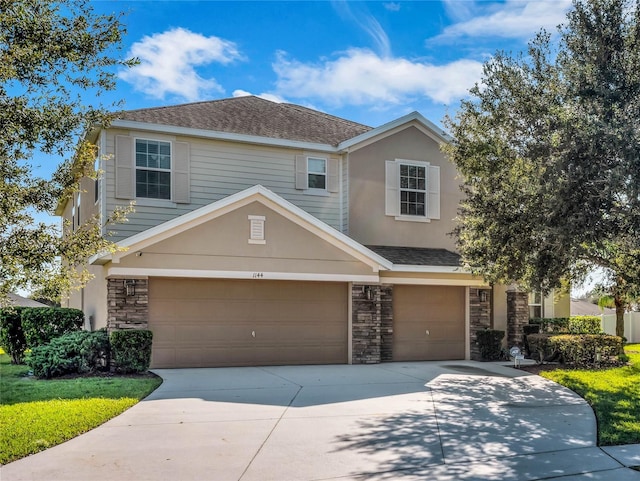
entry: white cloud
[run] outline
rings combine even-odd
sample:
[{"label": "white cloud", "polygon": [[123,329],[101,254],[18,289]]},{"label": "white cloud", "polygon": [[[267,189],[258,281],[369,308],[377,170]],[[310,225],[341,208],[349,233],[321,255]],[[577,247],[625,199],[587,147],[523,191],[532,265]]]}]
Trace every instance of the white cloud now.
[{"label": "white cloud", "polygon": [[164,32],[146,36],[132,45],[129,55],[140,59],[139,65],[120,73],[120,78],[132,84],[137,90],[157,98],[163,98],[168,94],[179,96],[189,101],[199,100],[214,92],[223,92],[222,88],[214,78],[204,78],[197,73],[196,68],[216,63],[224,65],[243,58],[234,43],[214,36],[207,37],[183,28],[175,28]]},{"label": "white cloud", "polygon": [[393,2],[385,2],[387,3],[383,3],[383,5],[386,10],[396,12],[400,10],[401,9],[401,5],[399,3]]},{"label": "white cloud", "polygon": [[393,104],[401,104],[421,96],[429,98],[435,102],[447,104],[466,96],[470,87],[480,80],[483,65],[478,61],[464,59],[441,65],[436,65],[399,58],[389,58],[381,57],[370,50],[358,49],[351,49],[334,60],[327,60],[318,64],[305,63],[288,59],[284,52],[279,52],[273,67],[278,76],[277,83],[277,91],[280,95],[297,98],[320,99],[327,103],[337,105],[361,105],[382,102]]},{"label": "white cloud", "polygon": [[283,98],[275,94],[268,93],[254,94],[250,92],[241,89],[237,89],[233,91],[232,95],[234,98],[238,97],[251,96],[255,96],[267,100],[278,103],[286,103],[287,101]]},{"label": "white cloud", "polygon": [[[335,10],[345,19],[352,21],[368,34],[372,39],[381,55],[387,57],[391,55],[391,48],[388,36],[378,21],[366,8],[365,3],[350,3],[344,0],[339,0],[331,2]],[[355,13],[352,9],[352,6],[356,8]]]},{"label": "white cloud", "polygon": [[462,2],[451,0],[445,0],[445,7],[450,16],[458,22],[445,28],[443,32],[432,40],[451,40],[463,37],[480,37],[527,38],[531,36],[542,28],[552,31],[560,24],[566,20],[566,14],[571,6],[571,0],[508,0],[504,3],[499,4],[483,2]]}]

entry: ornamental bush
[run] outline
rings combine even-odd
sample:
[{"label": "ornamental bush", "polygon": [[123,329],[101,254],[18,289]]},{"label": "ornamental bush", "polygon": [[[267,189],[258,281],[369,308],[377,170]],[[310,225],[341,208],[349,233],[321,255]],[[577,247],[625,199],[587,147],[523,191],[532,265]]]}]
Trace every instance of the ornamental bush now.
[{"label": "ornamental bush", "polygon": [[0,309],[0,345],[11,357],[13,364],[21,364],[24,359],[24,354],[27,349],[46,344],[55,338],[67,333],[80,330],[84,323],[84,315],[82,311],[77,309],[63,308],[29,307],[10,307]]},{"label": "ornamental bush", "polygon": [[129,329],[110,332],[110,337],[112,360],[117,371],[124,373],[139,373],[147,371],[150,365],[152,341],[152,332],[148,330]]},{"label": "ornamental bush", "polygon": [[54,339],[45,345],[34,347],[27,357],[27,363],[32,370],[34,375],[41,378],[50,378],[70,374],[80,374],[94,372],[108,369],[109,347],[109,339],[105,329],[93,332],[85,331],[78,331],[65,334]]},{"label": "ornamental bush", "polygon": [[500,359],[502,350],[501,345],[502,340],[506,332],[501,330],[485,329],[476,333],[476,342],[477,342],[482,360],[489,361],[495,361]]}]

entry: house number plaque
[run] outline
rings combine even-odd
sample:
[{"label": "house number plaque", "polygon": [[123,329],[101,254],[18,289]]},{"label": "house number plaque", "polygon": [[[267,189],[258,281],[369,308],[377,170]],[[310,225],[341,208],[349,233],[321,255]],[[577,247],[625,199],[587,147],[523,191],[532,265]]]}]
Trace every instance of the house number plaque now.
[{"label": "house number plaque", "polygon": [[253,278],[256,279],[260,279],[264,277],[264,273],[260,272],[254,272],[252,275]]}]

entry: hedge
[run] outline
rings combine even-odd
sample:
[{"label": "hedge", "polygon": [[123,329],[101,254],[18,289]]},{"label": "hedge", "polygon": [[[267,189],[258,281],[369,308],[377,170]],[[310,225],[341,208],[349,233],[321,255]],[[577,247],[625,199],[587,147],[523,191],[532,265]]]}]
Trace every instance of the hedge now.
[{"label": "hedge", "polygon": [[476,332],[476,340],[482,360],[491,361],[496,361],[500,359],[502,351],[501,343],[506,331],[489,329]]},{"label": "hedge", "polygon": [[544,333],[565,334],[601,334],[602,332],[600,316],[573,316],[566,318],[536,318],[529,321],[529,325],[536,325],[540,326],[540,332]]},{"label": "hedge", "polygon": [[10,355],[14,364],[21,364],[24,359],[24,351],[48,343],[53,339],[67,333],[80,330],[84,323],[84,315],[81,310],[68,308],[30,307],[10,307],[0,309],[0,347]]},{"label": "hedge", "polygon": [[139,373],[147,371],[150,365],[152,341],[152,332],[148,330],[134,329],[129,330],[121,330],[111,332],[110,337],[112,360],[114,364],[115,370],[125,373]]},{"label": "hedge", "polygon": [[618,356],[622,353],[623,341],[621,337],[604,334],[566,334],[556,335],[546,333],[542,334],[532,334],[527,337],[532,356],[538,363],[553,361],[574,365],[576,367],[595,367],[605,364],[615,364],[618,360]]}]

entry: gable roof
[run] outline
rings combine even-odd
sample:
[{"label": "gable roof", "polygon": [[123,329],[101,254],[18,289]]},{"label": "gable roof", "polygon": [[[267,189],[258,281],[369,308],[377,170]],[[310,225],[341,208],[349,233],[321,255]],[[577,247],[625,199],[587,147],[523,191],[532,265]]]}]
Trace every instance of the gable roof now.
[{"label": "gable roof", "polygon": [[331,145],[336,146],[342,142],[372,130],[371,127],[297,105],[285,103],[278,103],[252,96],[240,97],[171,106],[125,111],[118,114],[117,118],[123,120],[237,134]]},{"label": "gable roof", "polygon": [[28,307],[51,307],[45,304],[10,292],[7,296],[11,306]]},{"label": "gable roof", "polygon": [[108,253],[98,254],[89,259],[89,264],[104,264],[110,261],[117,263],[121,257],[128,255],[155,243],[173,236],[252,202],[257,201],[283,215],[289,220],[301,226],[352,256],[369,265],[375,270],[390,270],[393,263],[330,226],[320,221],[310,214],[279,196],[261,185],[256,185],[168,221],[127,238],[117,243],[121,247],[127,250],[127,252]]}]

